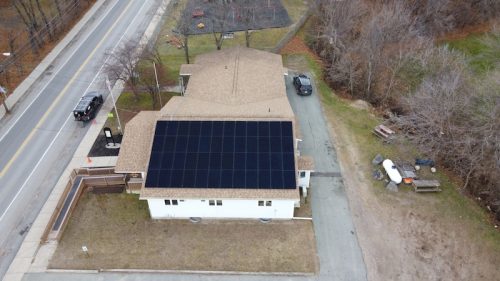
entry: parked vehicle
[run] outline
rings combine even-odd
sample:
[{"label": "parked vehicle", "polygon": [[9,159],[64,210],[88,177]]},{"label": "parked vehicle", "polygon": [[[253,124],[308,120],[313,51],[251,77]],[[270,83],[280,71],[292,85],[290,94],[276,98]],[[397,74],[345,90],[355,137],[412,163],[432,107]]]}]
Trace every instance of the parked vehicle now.
[{"label": "parked vehicle", "polygon": [[310,78],[303,74],[298,75],[293,78],[293,83],[299,95],[304,95],[304,96],[313,94],[312,93],[312,87],[311,83]]},{"label": "parked vehicle", "polygon": [[90,92],[83,95],[77,105],[73,111],[74,116],[76,121],[80,121],[87,122],[93,119],[96,115],[99,109],[103,103],[103,97],[97,92]]}]

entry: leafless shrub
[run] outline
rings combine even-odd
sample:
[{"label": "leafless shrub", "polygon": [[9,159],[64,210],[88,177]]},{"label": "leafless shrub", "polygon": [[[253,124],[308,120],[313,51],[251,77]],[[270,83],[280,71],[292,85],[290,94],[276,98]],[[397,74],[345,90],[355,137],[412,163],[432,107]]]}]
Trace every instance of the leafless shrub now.
[{"label": "leafless shrub", "polygon": [[136,69],[136,66],[140,56],[137,51],[138,42],[134,40],[129,40],[122,43],[116,50],[108,50],[105,55],[108,59],[104,67],[103,72],[107,75],[109,79],[115,81],[120,80],[125,82],[132,91],[137,101],[139,97],[139,91],[138,87],[139,81],[139,74]]},{"label": "leafless shrub", "polygon": [[353,1],[321,1],[318,9],[320,21],[315,48],[327,63],[326,79],[335,86],[345,89],[352,95],[369,101],[376,104],[383,104],[392,103],[394,88],[403,87],[398,80],[397,74],[407,58],[415,51],[425,46],[430,40],[422,37],[419,24],[411,15],[411,9],[402,2],[398,1],[388,1],[379,5],[371,5],[371,12],[362,0]]},{"label": "leafless shrub", "polygon": [[461,55],[442,47],[421,54],[420,63],[425,65],[427,72],[420,86],[410,95],[401,100],[406,109],[405,115],[397,116],[392,119],[412,142],[416,144],[423,153],[437,159],[444,165],[450,168],[464,180],[463,188],[476,195],[480,192],[486,192],[492,196],[500,193],[500,188],[497,180],[500,176],[500,84],[496,75],[474,80],[470,74],[465,58]]},{"label": "leafless shrub", "polygon": [[191,33],[192,17],[189,13],[189,9],[183,9],[183,10],[178,21],[178,24],[176,32],[180,34],[182,36],[183,42],[182,47],[184,50],[185,60],[188,65],[190,63],[189,54],[189,37]]},{"label": "leafless shrub", "polygon": [[227,24],[228,14],[230,6],[231,0],[210,0],[209,3],[209,8],[212,15],[211,20],[212,28],[212,32],[217,50],[221,50],[224,39],[224,35],[227,30]]},{"label": "leafless shrub", "polygon": [[487,21],[500,14],[500,1],[490,0],[469,1],[465,0],[355,0],[349,1],[317,0],[316,29],[311,33],[314,39],[312,46],[326,64],[325,78],[335,89],[346,91],[356,98],[362,98],[381,107],[398,108],[398,113],[392,120],[423,154],[436,159],[463,179],[463,189],[475,195],[484,193],[490,202],[500,200],[500,112],[500,70],[492,71],[500,66],[499,33],[481,41],[489,48],[483,55],[492,66],[487,75],[475,76],[464,56],[445,47],[434,47],[433,36],[458,28]]},{"label": "leafless shrub", "polygon": [[[138,63],[137,71],[140,72],[138,83],[142,88],[144,88],[151,97],[152,101],[152,109],[154,110],[159,101],[161,102],[161,92],[158,77],[164,74],[164,65],[158,49],[158,44],[154,44],[150,47],[145,49],[142,54]],[[160,104],[160,107],[164,104]]]}]

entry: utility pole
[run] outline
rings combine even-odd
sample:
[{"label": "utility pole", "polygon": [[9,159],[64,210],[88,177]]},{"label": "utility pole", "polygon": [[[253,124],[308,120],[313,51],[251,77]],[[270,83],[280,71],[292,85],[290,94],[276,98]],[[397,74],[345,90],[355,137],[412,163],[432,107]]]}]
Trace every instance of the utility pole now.
[{"label": "utility pole", "polygon": [[160,105],[160,110],[163,106],[161,98],[161,95],[158,79],[156,65],[154,61],[153,60],[153,64],[155,76],[156,81],[157,91],[159,97]]},{"label": "utility pole", "polygon": [[0,87],[0,92],[2,95],[3,96],[2,103],[4,107],[7,114],[11,112],[10,111],[6,103],[7,97],[7,90],[1,86]]},{"label": "utility pole", "polygon": [[115,111],[118,123],[118,128],[120,132],[121,135],[123,135],[123,132],[120,120],[118,113],[114,96],[112,92],[112,89],[108,77],[106,77],[106,83],[108,90],[113,102],[113,104]]}]

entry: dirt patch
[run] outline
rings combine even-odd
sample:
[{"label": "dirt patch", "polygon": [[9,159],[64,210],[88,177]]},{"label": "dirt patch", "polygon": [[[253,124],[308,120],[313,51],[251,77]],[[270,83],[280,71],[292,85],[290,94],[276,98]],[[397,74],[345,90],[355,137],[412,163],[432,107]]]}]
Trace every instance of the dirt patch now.
[{"label": "dirt patch", "polygon": [[[150,220],[146,202],[138,200],[137,196],[125,194],[113,194],[97,195],[85,192],[79,202],[51,261],[49,267],[64,269],[106,269],[115,268],[189,270],[241,271],[252,272],[315,272],[317,268],[314,234],[311,221],[274,221],[264,224],[253,220],[231,221],[222,220],[204,221],[195,224],[185,220]],[[88,247],[90,256],[85,256],[81,251],[82,244]]]},{"label": "dirt patch", "polygon": [[500,24],[500,20],[498,19],[493,20],[475,25],[469,26],[459,29],[450,32],[440,37],[435,40],[439,43],[463,39],[473,34],[480,34],[485,33],[491,31],[494,26]]},{"label": "dirt patch", "polygon": [[351,103],[351,105],[352,107],[357,109],[366,110],[368,111],[372,109],[372,108],[371,104],[363,100],[357,100]]},{"label": "dirt patch", "polygon": [[500,261],[500,254],[475,238],[474,228],[460,217],[453,214],[445,214],[438,211],[440,202],[430,194],[426,195],[416,194],[407,189],[395,194],[377,190],[381,187],[375,186],[369,176],[371,166],[365,157],[361,155],[356,145],[356,139],[349,130],[336,117],[333,111],[327,110],[328,119],[331,123],[335,142],[355,223],[368,271],[369,280],[495,280],[500,274],[498,265]]},{"label": "dirt patch", "polygon": [[310,50],[306,44],[300,37],[296,36],[295,36],[280,50],[280,54],[284,55],[295,54],[306,54],[313,58],[314,58],[315,61],[321,65],[323,65],[323,64],[321,60],[315,53]]}]

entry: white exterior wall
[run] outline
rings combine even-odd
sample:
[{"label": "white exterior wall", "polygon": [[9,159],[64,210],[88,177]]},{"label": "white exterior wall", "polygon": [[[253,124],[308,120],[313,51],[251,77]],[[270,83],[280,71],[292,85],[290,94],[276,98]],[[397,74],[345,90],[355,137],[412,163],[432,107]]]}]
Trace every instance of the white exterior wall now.
[{"label": "white exterior wall", "polygon": [[147,199],[151,217],[154,219],[171,218],[188,218],[192,217],[211,218],[251,218],[256,219],[260,218],[283,219],[289,219],[293,218],[295,200],[267,200],[263,199],[265,205],[265,201],[272,201],[272,206],[257,206],[259,200],[246,200],[222,199],[222,206],[209,206],[209,199],[205,199],[203,203],[201,199],[186,199],[182,202],[178,199],[178,205],[165,205],[164,199]]},{"label": "white exterior wall", "polygon": [[[298,174],[297,175],[298,182],[298,186],[302,187],[309,188],[310,182],[310,177],[311,171],[307,170],[299,170]],[[301,172],[305,172],[305,177],[301,178],[300,175]]]}]

